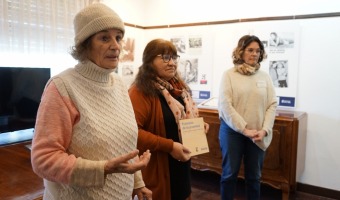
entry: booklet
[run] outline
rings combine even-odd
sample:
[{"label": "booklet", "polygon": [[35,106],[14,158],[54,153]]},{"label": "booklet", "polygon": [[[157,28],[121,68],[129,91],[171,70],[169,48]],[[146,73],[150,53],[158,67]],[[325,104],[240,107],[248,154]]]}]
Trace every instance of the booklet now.
[{"label": "booklet", "polygon": [[190,149],[191,153],[190,155],[193,156],[209,152],[209,148],[207,138],[204,129],[204,122],[202,117],[198,117],[200,118],[184,119],[179,121],[180,130],[180,134],[179,134],[181,141],[183,145],[184,146]]}]

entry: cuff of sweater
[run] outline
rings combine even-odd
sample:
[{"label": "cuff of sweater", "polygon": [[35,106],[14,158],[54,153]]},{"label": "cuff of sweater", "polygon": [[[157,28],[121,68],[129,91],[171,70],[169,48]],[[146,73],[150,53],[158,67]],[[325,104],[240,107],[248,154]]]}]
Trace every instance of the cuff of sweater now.
[{"label": "cuff of sweater", "polygon": [[145,184],[142,177],[141,171],[138,171],[134,173],[134,189],[136,189],[140,188],[145,187]]},{"label": "cuff of sweater", "polygon": [[70,184],[73,185],[83,187],[103,187],[105,183],[104,170],[104,166],[106,162],[107,161],[93,161],[80,158],[77,158],[77,160],[73,171],[71,176],[71,180]]},{"label": "cuff of sweater", "polygon": [[171,139],[161,138],[161,143],[163,144],[159,145],[162,147],[162,150],[168,153],[170,153],[173,149],[173,145],[174,141]]}]

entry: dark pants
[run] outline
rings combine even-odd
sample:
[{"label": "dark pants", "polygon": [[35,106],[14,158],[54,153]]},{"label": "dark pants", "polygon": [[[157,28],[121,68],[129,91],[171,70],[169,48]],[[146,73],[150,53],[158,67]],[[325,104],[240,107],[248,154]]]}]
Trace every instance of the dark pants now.
[{"label": "dark pants", "polygon": [[236,132],[232,129],[221,119],[221,122],[219,134],[219,138],[222,155],[222,167],[221,184],[220,182],[221,190],[221,200],[233,200],[236,187],[237,178],[239,170],[241,166],[242,158],[244,163],[244,169],[246,188],[246,194],[248,200],[255,200],[260,199],[260,186],[261,172],[265,154],[265,152],[261,149],[247,137],[240,133]]}]

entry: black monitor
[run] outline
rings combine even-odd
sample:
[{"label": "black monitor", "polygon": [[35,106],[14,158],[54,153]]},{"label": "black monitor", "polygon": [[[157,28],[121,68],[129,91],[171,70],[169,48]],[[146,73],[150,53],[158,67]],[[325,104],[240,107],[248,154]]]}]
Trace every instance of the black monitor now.
[{"label": "black monitor", "polygon": [[50,78],[50,68],[42,68],[20,67],[0,67],[0,133],[3,132],[14,131],[24,129],[33,128],[35,124],[36,115],[39,106],[42,93],[47,82]]}]

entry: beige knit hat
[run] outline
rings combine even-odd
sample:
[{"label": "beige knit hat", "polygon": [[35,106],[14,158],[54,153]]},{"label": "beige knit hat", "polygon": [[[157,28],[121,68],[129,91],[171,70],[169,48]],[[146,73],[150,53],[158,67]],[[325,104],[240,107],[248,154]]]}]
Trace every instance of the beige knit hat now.
[{"label": "beige knit hat", "polygon": [[75,43],[76,47],[77,46],[84,41],[89,37],[94,34],[100,31],[109,29],[113,28],[121,30],[124,35],[125,31],[124,24],[121,18],[117,14],[117,13],[107,6],[101,3],[96,3],[88,6],[83,9],[77,13],[74,19]]}]

